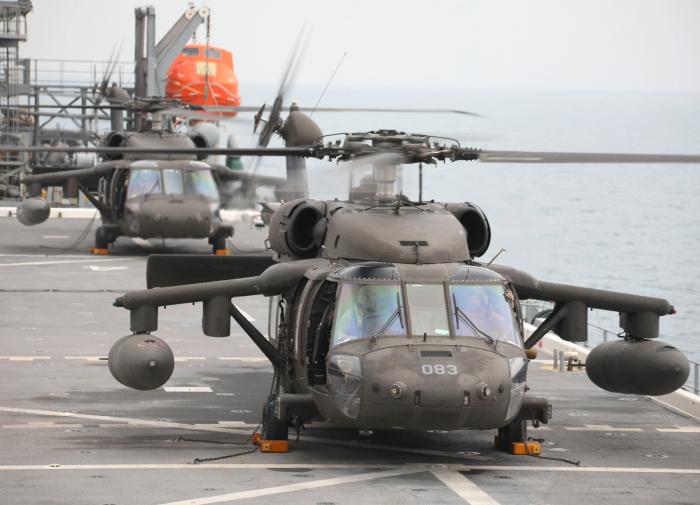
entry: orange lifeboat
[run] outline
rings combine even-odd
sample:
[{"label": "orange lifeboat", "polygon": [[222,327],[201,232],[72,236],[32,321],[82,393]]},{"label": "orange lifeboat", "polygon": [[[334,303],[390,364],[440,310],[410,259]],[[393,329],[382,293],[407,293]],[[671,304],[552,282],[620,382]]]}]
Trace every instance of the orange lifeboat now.
[{"label": "orange lifeboat", "polygon": [[[168,72],[166,86],[166,96],[188,104],[206,107],[227,106],[239,106],[241,102],[238,89],[238,80],[234,71],[233,60],[231,52],[221,48],[211,46],[191,44],[184,47],[182,51],[176,58]],[[236,116],[236,112],[222,113],[229,117]]]}]

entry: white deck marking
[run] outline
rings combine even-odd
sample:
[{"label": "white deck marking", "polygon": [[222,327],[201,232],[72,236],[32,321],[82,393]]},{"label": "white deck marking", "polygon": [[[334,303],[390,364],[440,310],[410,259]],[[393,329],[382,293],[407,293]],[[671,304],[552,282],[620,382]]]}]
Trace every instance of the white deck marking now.
[{"label": "white deck marking", "polygon": [[25,424],[6,425],[2,425],[2,428],[8,429],[45,428],[51,428],[74,429],[78,429],[84,426],[81,424],[63,424],[52,422],[29,422]]},{"label": "white deck marking", "polygon": [[[47,464],[39,465],[10,465],[0,466],[0,471],[72,470],[80,470],[111,469],[115,470],[152,469],[210,470],[223,469],[274,469],[278,468],[297,469],[399,469],[405,468],[414,473],[436,470],[434,464],[414,463],[416,464],[396,465],[336,464],[270,463],[266,464],[258,463],[210,463],[193,465],[189,463],[183,464],[165,464],[110,464],[76,465]],[[560,472],[583,473],[636,473],[653,474],[700,475],[700,468],[599,467],[552,466],[504,465],[446,465],[443,470],[468,472],[474,470],[502,472]]]},{"label": "white deck marking", "polygon": [[219,357],[218,360],[231,361],[250,362],[252,363],[269,362],[268,358],[262,357]]},{"label": "white deck marking", "polygon": [[195,426],[202,427],[211,427],[216,426],[238,428],[256,428],[260,426],[258,423],[248,423],[241,421],[217,421],[217,424],[207,423],[195,423],[194,427]]},{"label": "white deck marking", "polygon": [[83,268],[98,272],[106,272],[110,271],[125,270],[129,268],[125,266],[104,266],[92,265],[88,265],[83,267]]},{"label": "white deck marking", "polygon": [[49,356],[0,356],[0,360],[19,361],[26,361],[45,360],[49,360],[52,358]]},{"label": "white deck marking", "polygon": [[457,471],[439,470],[433,470],[432,474],[453,491],[471,505],[499,505],[499,503],[481,489],[469,479]]},{"label": "white deck marking", "polygon": [[183,470],[194,469],[202,470],[261,469],[336,469],[340,470],[351,469],[376,469],[380,470],[387,469],[396,469],[398,465],[352,464],[274,464],[245,463],[233,464],[221,464],[201,463],[196,465],[188,464],[169,464],[106,464],[84,465],[62,465],[58,464],[36,465],[14,465],[0,466],[0,471],[69,470],[128,470],[141,469],[146,470],[179,469]]},{"label": "white deck marking", "polygon": [[184,429],[188,430],[212,432],[231,433],[246,435],[250,435],[250,430],[240,430],[233,428],[210,426],[205,427],[182,423],[121,417],[98,415],[86,414],[64,411],[55,411],[15,408],[11,407],[4,407],[0,406],[0,412],[7,412],[41,416],[60,417],[69,417],[73,418],[122,423],[127,423],[134,426],[146,427],[167,428]]},{"label": "white deck marking", "polygon": [[251,322],[255,322],[256,320],[241,308],[239,307],[237,307],[240,313],[247,319]]},{"label": "white deck marking", "polygon": [[607,432],[611,431],[620,432],[641,432],[645,431],[641,428],[631,427],[615,427],[608,425],[599,425],[587,424],[581,427],[580,426],[572,427],[564,427],[565,430],[572,431],[598,431]]},{"label": "white deck marking", "polygon": [[132,241],[139,246],[146,249],[152,249],[156,246],[149,241],[145,239],[138,237],[131,237]]},{"label": "white deck marking", "polygon": [[71,238],[67,235],[42,235],[42,239],[66,239]]},{"label": "white deck marking", "polygon": [[176,386],[165,386],[163,388],[165,392],[175,393],[190,392],[196,393],[201,392],[209,392],[209,393],[213,392],[211,388],[207,386],[203,387],[197,386],[184,386],[180,387]]},{"label": "white deck marking", "polygon": [[115,258],[103,259],[87,258],[83,259],[75,260],[61,260],[39,261],[8,263],[0,263],[0,267],[21,266],[33,266],[48,265],[67,264],[91,262],[92,263],[98,262],[100,263],[104,262],[127,261],[133,258]]},{"label": "white deck marking", "polygon": [[187,357],[177,356],[179,357],[174,357],[174,361],[177,362],[198,361],[202,361],[208,359],[205,357]]},{"label": "white deck marking", "polygon": [[64,359],[69,360],[83,360],[93,362],[103,361],[107,362],[107,361],[106,357],[94,356],[65,356]]},{"label": "white deck marking", "polygon": [[700,426],[677,426],[674,428],[657,428],[656,431],[666,433],[700,433]]},{"label": "white deck marking", "polygon": [[80,254],[66,255],[62,254],[50,255],[45,253],[43,254],[36,253],[38,254],[0,254],[0,258],[4,257],[19,258],[73,258],[85,258],[90,257],[86,254]]},{"label": "white deck marking", "polygon": [[216,496],[172,502],[162,505],[205,505],[216,503],[267,496],[296,491],[308,490],[331,486],[379,479],[421,472],[424,471],[424,468],[405,468],[403,469],[387,470],[383,471],[311,481],[266,488],[242,491]]}]

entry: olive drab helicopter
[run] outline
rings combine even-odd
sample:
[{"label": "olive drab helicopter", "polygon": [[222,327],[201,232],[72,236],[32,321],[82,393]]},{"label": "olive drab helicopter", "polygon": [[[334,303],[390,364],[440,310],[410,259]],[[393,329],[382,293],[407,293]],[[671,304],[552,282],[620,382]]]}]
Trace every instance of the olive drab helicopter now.
[{"label": "olive drab helicopter", "polygon": [[[259,157],[250,171],[232,169],[231,161],[243,155],[258,155],[275,133],[280,135],[288,147],[307,146],[322,136],[321,129],[297,106],[293,106],[285,120],[281,120],[282,104],[293,80],[303,46],[300,36],[291,54],[267,118],[262,117],[267,106],[225,106],[204,108],[185,104],[177,100],[159,97],[133,97],[115,84],[107,86],[111,68],[102,79],[93,108],[110,111],[111,131],[102,140],[101,146],[95,148],[69,147],[58,149],[47,147],[7,147],[7,151],[20,151],[63,157],[77,153],[97,153],[104,161],[95,167],[57,171],[50,168],[24,176],[22,181],[29,189],[29,197],[18,205],[17,217],[24,226],[43,223],[50,216],[50,204],[39,196],[43,186],[73,182],[100,213],[103,224],[96,230],[94,253],[107,255],[110,246],[119,236],[173,238],[208,238],[215,254],[227,254],[226,240],[233,235],[234,229],[220,219],[221,196],[228,204],[251,209],[257,202],[255,189],[260,186],[272,187],[278,201],[305,198],[309,195],[304,157],[287,156],[285,177],[266,176],[256,173]],[[208,149],[215,148],[220,140],[218,130],[214,123],[229,113],[255,113],[254,132],[260,127],[255,149],[237,149],[229,136],[226,165],[207,161]],[[315,112],[349,111],[442,113],[476,115],[467,111],[434,109],[338,108],[314,107]],[[174,131],[172,118],[184,118],[196,123],[185,132]],[[124,111],[131,113],[131,131],[124,131]],[[59,106],[66,110],[76,106]]]},{"label": "olive drab helicopter", "polygon": [[[147,290],[127,292],[113,303],[130,311],[130,334],[115,342],[109,354],[109,369],[118,382],[141,391],[158,388],[168,380],[174,368],[173,354],[166,342],[152,334],[158,329],[158,307],[202,301],[202,331],[209,337],[227,337],[232,318],[268,358],[274,369],[274,387],[263,403],[262,440],[287,441],[289,427],[321,421],[343,428],[427,430],[498,429],[497,446],[505,451],[526,439],[526,422],[547,423],[552,411],[547,399],[530,393],[527,381],[528,357],[534,345],[551,329],[570,342],[587,339],[587,312],[590,307],[619,312],[622,339],[597,346],[587,358],[586,372],[595,384],[608,391],[649,395],[664,395],[683,385],[689,373],[688,361],[680,351],[658,340],[660,316],[676,313],[671,304],[663,299],[542,281],[512,267],[478,261],[490,244],[491,230],[486,214],[475,204],[411,200],[396,190],[399,166],[450,161],[568,163],[700,163],[700,156],[501,151],[467,148],[425,135],[386,130],[343,135],[335,141],[318,140],[320,128],[301,111],[294,111],[295,121],[286,120],[286,134],[296,145],[273,149],[204,149],[209,154],[280,156],[362,162],[373,168],[349,193],[349,199],[324,201],[302,198],[266,206],[269,253],[236,256],[152,255],[148,259]],[[236,306],[235,297],[252,295],[271,297],[269,339]],[[518,306],[525,298],[555,302],[552,314],[527,338]]]}]

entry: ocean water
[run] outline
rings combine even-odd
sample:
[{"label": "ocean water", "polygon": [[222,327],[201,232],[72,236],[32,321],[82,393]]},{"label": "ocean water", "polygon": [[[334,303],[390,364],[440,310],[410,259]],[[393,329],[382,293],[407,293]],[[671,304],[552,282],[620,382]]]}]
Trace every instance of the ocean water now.
[{"label": "ocean water", "polygon": [[[472,201],[485,210],[492,228],[492,243],[484,258],[488,260],[502,248],[506,250],[497,262],[519,268],[545,280],[666,298],[677,308],[678,314],[661,318],[661,339],[685,351],[690,358],[700,362],[700,307],[700,166],[664,164],[622,165],[479,164],[472,161],[424,167],[424,198],[445,201]],[[331,89],[322,101],[326,106],[445,107],[471,110],[484,115],[484,119],[451,115],[328,113],[314,116],[325,133],[391,128],[409,132],[443,135],[459,139],[463,144],[488,149],[559,150],[590,152],[671,153],[700,154],[700,95],[642,95],[638,94],[489,92],[451,90],[438,93],[385,90],[363,91]],[[308,163],[311,195],[320,198],[347,196],[347,178],[341,169],[318,160]],[[617,314],[595,310],[589,321],[617,330]],[[404,191],[410,196],[417,197],[417,169],[404,167]],[[268,98],[264,88],[243,88],[244,103],[253,104]],[[240,121],[226,128],[241,135],[243,143],[252,142],[249,122]],[[317,102],[318,90],[304,88],[296,93],[303,106]],[[283,175],[281,161],[265,160],[261,172]]]}]

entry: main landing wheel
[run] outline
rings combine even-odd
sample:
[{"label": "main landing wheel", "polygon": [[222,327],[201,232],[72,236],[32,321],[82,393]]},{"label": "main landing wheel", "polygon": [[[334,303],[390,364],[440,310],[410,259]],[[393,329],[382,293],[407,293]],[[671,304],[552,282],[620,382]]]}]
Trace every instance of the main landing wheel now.
[{"label": "main landing wheel", "polygon": [[212,246],[212,250],[215,255],[224,255],[228,254],[228,251],[226,241],[226,236],[220,235],[216,235],[209,238],[209,241]]},{"label": "main landing wheel", "polygon": [[527,437],[527,427],[526,420],[516,419],[509,424],[498,429],[498,434],[496,440],[496,445],[499,450],[511,453],[512,449],[512,444],[515,442],[525,442]]},{"label": "main landing wheel", "polygon": [[274,413],[276,398],[274,397],[269,397],[263,409],[262,432],[262,440],[288,440],[288,425],[286,419],[279,419]]},{"label": "main landing wheel", "polygon": [[94,254],[99,254],[103,255],[109,253],[109,247],[116,239],[118,235],[116,231],[113,228],[101,226],[95,231],[95,246],[90,250]]}]

